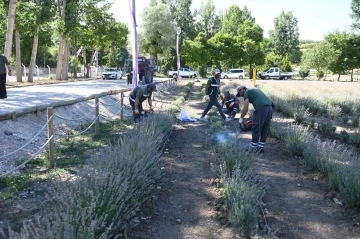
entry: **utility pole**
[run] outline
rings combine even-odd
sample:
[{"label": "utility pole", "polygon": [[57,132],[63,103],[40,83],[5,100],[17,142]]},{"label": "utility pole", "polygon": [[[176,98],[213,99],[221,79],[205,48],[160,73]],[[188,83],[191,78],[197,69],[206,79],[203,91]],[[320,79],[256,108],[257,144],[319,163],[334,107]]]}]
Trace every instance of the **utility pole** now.
[{"label": "utility pole", "polygon": [[132,84],[133,82],[133,89],[137,87],[138,83],[137,81],[138,69],[138,39],[137,30],[136,15],[135,0],[132,0],[132,17],[131,15],[133,22],[133,37],[132,54],[132,60],[133,79]]},{"label": "utility pole", "polygon": [[176,44],[177,44],[176,48],[177,56],[177,78],[181,77],[179,76],[180,66],[181,66],[180,63],[180,58],[179,45],[179,41],[181,32],[181,28],[179,26],[177,29],[177,39]]}]

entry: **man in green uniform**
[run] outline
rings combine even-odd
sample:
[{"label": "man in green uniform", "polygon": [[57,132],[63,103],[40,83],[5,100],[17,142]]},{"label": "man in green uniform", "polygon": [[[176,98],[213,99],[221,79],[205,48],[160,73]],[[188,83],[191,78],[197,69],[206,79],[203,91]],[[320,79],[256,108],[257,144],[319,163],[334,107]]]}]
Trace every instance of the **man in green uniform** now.
[{"label": "man in green uniform", "polygon": [[221,116],[225,121],[229,121],[231,119],[227,119],[218,100],[218,98],[220,94],[220,71],[221,70],[217,69],[214,72],[214,77],[210,78],[207,82],[206,89],[206,100],[209,102],[206,108],[203,112],[201,116],[200,120],[204,121],[208,121],[205,117],[209,110],[215,105],[217,108]]},{"label": "man in green uniform", "polygon": [[239,112],[239,105],[240,101],[239,100],[235,95],[229,93],[231,92],[227,91],[225,92],[225,96],[222,101],[222,108],[225,104],[226,108],[223,110],[224,114],[230,115],[229,116],[229,118],[234,118],[237,112],[238,114]]},{"label": "man in green uniform", "polygon": [[270,122],[272,118],[272,104],[268,97],[259,89],[255,88],[247,89],[247,86],[241,86],[237,88],[237,97],[244,97],[244,105],[240,116],[239,123],[243,125],[243,119],[245,115],[246,115],[248,111],[249,103],[253,104],[255,110],[253,115],[252,136],[251,147],[257,152],[263,152],[266,140],[269,132],[270,126]]},{"label": "man in green uniform", "polygon": [[130,94],[129,97],[129,101],[133,111],[134,121],[136,122],[140,116],[140,114],[144,113],[143,109],[142,102],[148,99],[148,103],[150,107],[150,110],[152,110],[152,99],[151,101],[152,92],[156,92],[156,85],[152,83],[151,83],[147,85],[140,85],[135,88]]}]

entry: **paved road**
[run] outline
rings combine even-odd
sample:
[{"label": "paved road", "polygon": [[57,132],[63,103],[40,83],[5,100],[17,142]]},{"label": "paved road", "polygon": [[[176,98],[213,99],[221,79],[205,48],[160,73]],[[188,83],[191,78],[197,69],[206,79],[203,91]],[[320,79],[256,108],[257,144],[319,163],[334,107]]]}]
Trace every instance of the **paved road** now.
[{"label": "paved road", "polygon": [[[0,99],[0,120],[3,119],[9,118],[12,112],[16,112],[17,115],[19,115],[35,111],[37,107],[44,106],[43,109],[49,106],[58,106],[66,104],[74,103],[85,100],[87,98],[96,95],[105,95],[109,93],[109,91],[116,91],[126,89],[130,89],[132,85],[127,85],[124,79],[120,80],[102,80],[82,81],[48,85],[42,85],[8,89],[8,99]],[[163,78],[154,78],[154,82],[168,80]]]}]

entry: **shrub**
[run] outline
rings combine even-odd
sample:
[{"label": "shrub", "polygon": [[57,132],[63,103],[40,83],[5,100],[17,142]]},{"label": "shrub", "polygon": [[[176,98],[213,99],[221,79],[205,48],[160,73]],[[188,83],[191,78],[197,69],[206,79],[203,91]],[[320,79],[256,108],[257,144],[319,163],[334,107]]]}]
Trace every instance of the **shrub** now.
[{"label": "shrub", "polygon": [[311,116],[311,112],[310,114],[309,109],[307,109],[303,106],[302,106],[298,108],[297,108],[294,114],[294,116],[295,122],[300,124],[304,122],[306,122],[306,120]]},{"label": "shrub", "polygon": [[320,130],[326,134],[332,137],[336,136],[335,135],[336,127],[332,125],[333,124],[329,121],[325,121],[325,122],[320,123]]},{"label": "shrub", "polygon": [[223,130],[223,125],[221,121],[215,121],[211,123],[210,127],[210,131],[211,133],[215,133],[221,130],[222,128]]},{"label": "shrub", "polygon": [[180,109],[177,105],[171,104],[170,104],[167,109],[169,113],[176,113],[180,111]]},{"label": "shrub", "polygon": [[175,101],[174,100],[173,104],[179,107],[184,103],[185,99],[183,96],[178,96],[180,97],[177,97]]},{"label": "shrub", "polygon": [[230,141],[232,142],[228,142],[218,145],[216,148],[217,154],[218,154],[221,161],[220,163],[221,167],[221,171],[223,175],[225,174],[229,177],[231,178],[234,170],[237,168],[237,170],[241,170],[243,172],[248,172],[251,170],[252,166],[253,158],[253,154],[249,154],[251,153],[245,151],[243,147],[239,146],[237,142],[235,141]]},{"label": "shrub", "polygon": [[183,92],[185,92],[188,96],[191,92],[191,91],[190,87],[186,86],[183,88]]},{"label": "shrub", "polygon": [[301,68],[299,72],[300,77],[303,79],[304,79],[309,76],[310,70],[306,68]]},{"label": "shrub", "polygon": [[[159,114],[143,121],[139,128],[133,129],[130,133],[122,135],[118,142],[107,149],[100,156],[89,159],[87,165],[81,168],[76,176],[64,182],[59,181],[53,183],[51,192],[40,216],[32,220],[26,220],[21,231],[17,233],[9,229],[9,235],[13,238],[25,239],[36,238],[52,238],[56,239],[65,238],[73,239],[80,238],[114,238],[114,232],[123,228],[128,220],[134,215],[140,206],[146,199],[147,194],[152,190],[154,183],[161,175],[159,161],[162,145],[171,132],[173,118],[166,115]],[[5,233],[0,228],[0,235]]]},{"label": "shrub", "polygon": [[258,201],[262,194],[262,191],[258,185],[251,183],[251,175],[245,172],[236,167],[231,178],[223,174],[224,180],[224,187],[222,192],[225,199],[225,204],[228,211],[228,219],[232,225],[240,227],[245,237],[248,238],[251,236],[252,231],[254,231],[257,223],[258,209],[257,205]]},{"label": "shrub", "polygon": [[274,120],[271,122],[270,129],[270,134],[274,137],[278,139],[284,139],[285,135],[285,131],[283,130],[283,126],[281,126],[282,122],[278,120]]},{"label": "shrub", "polygon": [[340,140],[343,142],[348,143],[350,139],[350,137],[349,133],[346,132],[348,131],[342,130],[340,133]]},{"label": "shrub", "polygon": [[285,130],[284,135],[285,146],[289,153],[293,156],[302,156],[305,146],[310,140],[312,136],[313,135],[309,132],[307,127],[305,127],[297,125],[290,125],[284,129],[282,130]]},{"label": "shrub", "polygon": [[356,116],[352,118],[352,126],[357,127],[359,127],[359,116]]},{"label": "shrub", "polygon": [[321,70],[317,70],[316,72],[316,76],[318,79],[319,80],[323,78],[324,76],[324,72]]},{"label": "shrub", "polygon": [[344,146],[333,142],[328,141],[322,142],[318,139],[317,139],[306,145],[304,152],[304,160],[314,169],[318,170],[328,176],[331,186],[340,191],[340,193],[347,203],[351,206],[356,207],[360,207],[360,184],[359,175],[356,173],[357,169],[352,165],[358,161],[358,160],[352,151]]},{"label": "shrub", "polygon": [[334,120],[335,119],[339,118],[341,115],[342,114],[341,107],[337,105],[328,104],[327,109],[327,114],[330,118]]},{"label": "shrub", "polygon": [[357,147],[360,147],[360,133],[355,133],[351,135],[349,141]]}]

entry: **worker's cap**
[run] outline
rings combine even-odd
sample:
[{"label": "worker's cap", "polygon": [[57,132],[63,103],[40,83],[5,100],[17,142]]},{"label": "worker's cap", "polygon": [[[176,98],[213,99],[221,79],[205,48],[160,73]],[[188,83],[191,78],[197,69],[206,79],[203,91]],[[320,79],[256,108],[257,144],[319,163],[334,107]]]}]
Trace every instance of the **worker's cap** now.
[{"label": "worker's cap", "polygon": [[221,72],[219,69],[215,69],[214,74],[220,74]]},{"label": "worker's cap", "polygon": [[229,95],[230,93],[230,91],[228,89],[226,92],[225,90],[225,95]]},{"label": "worker's cap", "polygon": [[148,84],[147,88],[149,88],[156,92],[157,91],[156,86],[154,83],[149,83],[151,84]]},{"label": "worker's cap", "polygon": [[240,97],[240,95],[239,91],[243,89],[247,89],[247,87],[245,86],[239,86],[237,89],[237,93],[236,97]]}]

